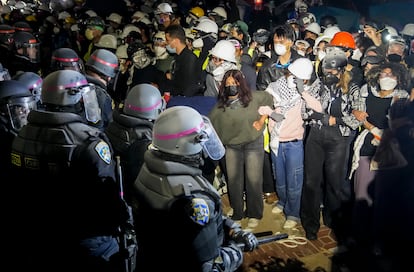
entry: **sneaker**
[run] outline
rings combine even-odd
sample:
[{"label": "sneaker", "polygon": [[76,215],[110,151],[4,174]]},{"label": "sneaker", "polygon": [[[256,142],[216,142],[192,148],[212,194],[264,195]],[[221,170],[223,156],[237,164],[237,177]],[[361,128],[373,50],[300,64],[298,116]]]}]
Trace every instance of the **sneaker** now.
[{"label": "sneaker", "polygon": [[294,228],[297,224],[297,222],[293,220],[287,219],[289,220],[286,220],[283,226],[284,229],[290,229]]},{"label": "sneaker", "polygon": [[249,218],[248,223],[248,228],[254,228],[258,226],[259,224],[259,219],[253,218]]},{"label": "sneaker", "polygon": [[279,208],[281,207],[275,206],[272,208],[272,213],[275,214],[279,214],[283,212],[283,209]]}]

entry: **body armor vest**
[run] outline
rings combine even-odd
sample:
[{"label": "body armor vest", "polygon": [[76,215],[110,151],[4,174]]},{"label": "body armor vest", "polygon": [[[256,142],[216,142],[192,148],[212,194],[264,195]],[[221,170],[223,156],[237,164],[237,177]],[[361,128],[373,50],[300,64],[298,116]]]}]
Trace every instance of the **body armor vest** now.
[{"label": "body armor vest", "polygon": [[[208,262],[216,258],[223,240],[223,234],[218,230],[222,229],[222,213],[221,200],[219,195],[209,182],[201,176],[201,170],[178,162],[166,161],[159,158],[151,152],[145,152],[145,162],[134,184],[134,189],[141,201],[139,205],[138,209],[149,209],[137,214],[146,214],[154,218],[155,223],[149,227],[149,231],[154,231],[167,220],[175,220],[171,224],[171,228],[177,230],[177,237],[178,237],[180,232],[186,234],[187,238],[192,239],[191,243],[192,247],[192,254],[198,263]],[[202,225],[198,225],[190,219],[193,210],[189,204],[194,199],[201,199],[205,200],[209,208],[208,223]],[[144,224],[149,219],[137,217],[137,220]],[[162,239],[172,239],[173,242],[178,238],[174,237],[165,237]],[[148,232],[145,230],[144,235],[149,236]],[[179,216],[186,213],[188,212],[187,216]],[[170,244],[169,240],[164,242]],[[170,215],[174,215],[172,219]],[[187,206],[188,211],[185,210]]]},{"label": "body armor vest", "polygon": [[125,155],[129,148],[135,141],[145,139],[150,141],[152,138],[152,130],[153,124],[149,121],[119,113],[119,111],[113,111],[113,121],[110,123],[105,132],[110,140],[115,152],[120,154]]},{"label": "body armor vest", "polygon": [[13,143],[12,150],[12,164],[17,167],[32,170],[39,170],[48,172],[50,174],[59,174],[68,169],[78,146],[89,143],[90,140],[99,138],[101,131],[84,123],[79,115],[71,113],[36,111],[31,111],[28,117],[29,124],[23,127]]}]

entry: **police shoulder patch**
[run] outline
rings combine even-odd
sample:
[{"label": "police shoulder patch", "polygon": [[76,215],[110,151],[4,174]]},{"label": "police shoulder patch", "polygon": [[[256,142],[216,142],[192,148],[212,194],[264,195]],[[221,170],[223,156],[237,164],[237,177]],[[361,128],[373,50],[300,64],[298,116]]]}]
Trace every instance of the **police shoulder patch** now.
[{"label": "police shoulder patch", "polygon": [[99,156],[105,163],[110,164],[111,160],[111,152],[109,146],[106,142],[102,141],[100,141],[95,147],[95,151],[97,152]]},{"label": "police shoulder patch", "polygon": [[191,216],[191,219],[196,223],[202,226],[206,225],[209,221],[210,211],[209,212],[209,207],[207,203],[204,199],[198,198],[193,198],[191,203],[193,212]]}]

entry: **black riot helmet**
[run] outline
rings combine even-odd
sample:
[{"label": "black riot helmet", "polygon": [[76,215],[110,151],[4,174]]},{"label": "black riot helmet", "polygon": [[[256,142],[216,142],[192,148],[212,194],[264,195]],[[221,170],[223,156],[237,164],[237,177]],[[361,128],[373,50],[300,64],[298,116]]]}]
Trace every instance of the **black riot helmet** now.
[{"label": "black riot helmet", "polygon": [[15,28],[7,24],[1,24],[0,27],[0,45],[4,47],[9,50],[13,49],[12,48],[13,42],[13,35],[15,32]]},{"label": "black riot helmet", "polygon": [[36,102],[30,91],[26,87],[24,84],[16,80],[5,80],[0,82],[0,109],[1,115],[7,117],[10,126],[16,131],[20,130],[27,122],[27,117],[30,111],[36,108]]},{"label": "black riot helmet", "polygon": [[18,55],[20,55],[28,59],[30,62],[35,63],[39,63],[40,61],[40,52],[39,48],[40,44],[33,34],[29,32],[21,31],[19,31],[14,33],[13,37],[14,43],[14,53]]},{"label": "black riot helmet", "polygon": [[64,70],[74,70],[83,73],[84,69],[83,65],[83,61],[80,59],[78,55],[73,49],[64,47],[63,48],[59,48],[53,51],[51,59],[51,63],[50,67],[51,71]]},{"label": "black riot helmet", "polygon": [[40,102],[41,98],[41,87],[43,80],[41,76],[34,72],[28,71],[14,75],[13,79],[23,83],[26,87],[32,94],[37,102]]},{"label": "black riot helmet", "polygon": [[110,51],[106,49],[98,49],[93,52],[88,60],[85,65],[87,69],[91,69],[94,71],[106,76],[114,78],[115,76],[118,71],[118,66],[119,64],[118,59],[116,55]]}]

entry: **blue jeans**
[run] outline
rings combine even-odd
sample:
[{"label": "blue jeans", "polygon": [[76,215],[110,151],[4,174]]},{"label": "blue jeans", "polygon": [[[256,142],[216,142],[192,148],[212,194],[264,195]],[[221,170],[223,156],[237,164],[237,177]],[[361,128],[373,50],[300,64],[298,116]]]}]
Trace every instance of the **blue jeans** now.
[{"label": "blue jeans", "polygon": [[[263,215],[264,204],[263,203],[263,168],[264,154],[263,137],[257,137],[259,138],[246,144],[234,145],[227,145],[225,158],[226,160],[226,167],[228,178],[228,185],[227,183],[230,206],[233,208],[233,214],[232,218],[235,220],[241,220],[245,215],[250,218],[262,219]],[[244,193],[245,191],[246,205],[246,212],[244,213]]]},{"label": "blue jeans", "polygon": [[304,161],[304,157],[303,140],[296,140],[298,141],[286,142],[280,142],[277,157],[273,151],[272,153],[272,163],[276,181],[275,182],[276,190],[278,198],[279,199],[276,205],[283,210],[287,220],[288,219],[296,221],[300,221],[300,217],[301,195],[303,183],[304,171],[303,163]]}]

